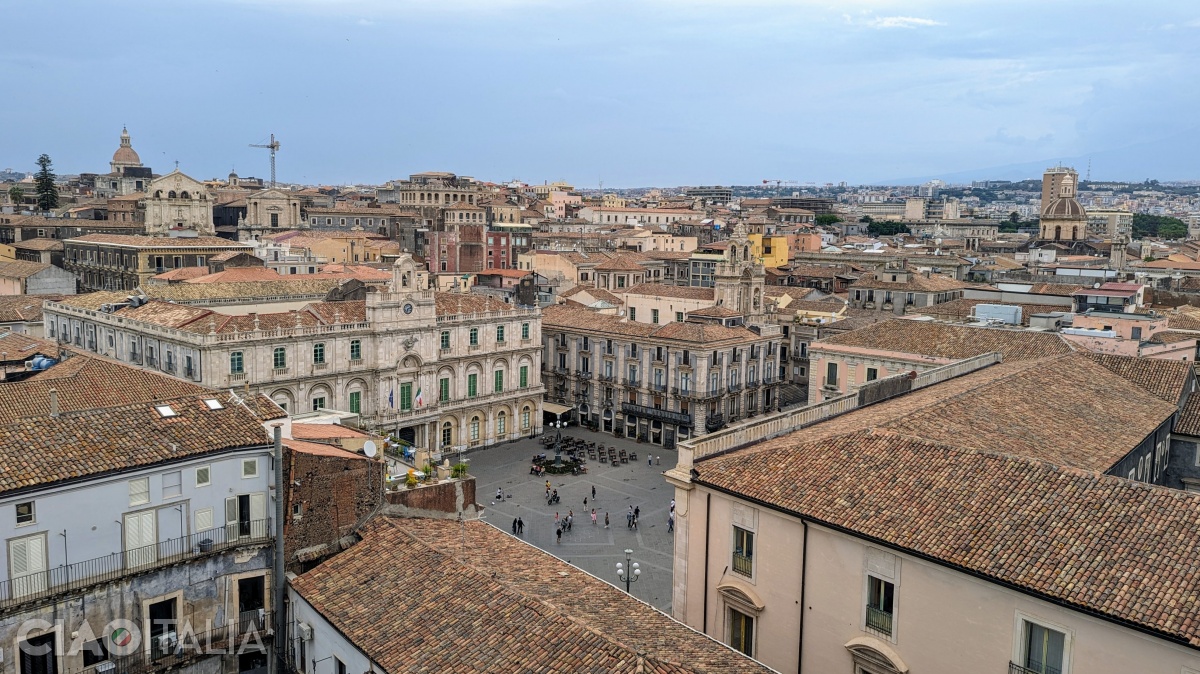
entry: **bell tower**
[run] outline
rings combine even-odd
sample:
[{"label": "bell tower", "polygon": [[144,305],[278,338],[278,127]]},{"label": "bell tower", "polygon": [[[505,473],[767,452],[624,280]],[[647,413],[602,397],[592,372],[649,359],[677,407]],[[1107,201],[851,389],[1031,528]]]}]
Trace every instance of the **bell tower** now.
[{"label": "bell tower", "polygon": [[753,248],[743,224],[739,223],[735,227],[728,246],[725,259],[716,266],[714,282],[714,297],[718,305],[741,313],[748,323],[763,320],[765,313],[764,299],[765,285],[765,271],[760,259],[755,258],[752,252]]}]

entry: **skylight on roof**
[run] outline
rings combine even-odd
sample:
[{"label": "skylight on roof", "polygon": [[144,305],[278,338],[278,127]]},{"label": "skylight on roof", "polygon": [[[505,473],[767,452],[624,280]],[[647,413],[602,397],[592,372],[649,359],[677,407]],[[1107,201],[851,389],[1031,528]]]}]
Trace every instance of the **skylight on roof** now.
[{"label": "skylight on roof", "polygon": [[203,401],[206,407],[210,410],[218,410],[223,409],[223,406],[218,399],[204,399]]},{"label": "skylight on roof", "polygon": [[162,418],[168,418],[178,416],[178,413],[169,405],[155,405],[154,408]]}]

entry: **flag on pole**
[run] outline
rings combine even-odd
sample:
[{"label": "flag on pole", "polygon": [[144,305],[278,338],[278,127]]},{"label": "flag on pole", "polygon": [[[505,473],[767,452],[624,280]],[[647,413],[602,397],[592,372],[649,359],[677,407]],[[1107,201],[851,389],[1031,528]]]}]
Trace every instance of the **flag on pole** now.
[{"label": "flag on pole", "polygon": [[419,385],[418,387],[415,398],[416,405],[419,407],[423,407],[424,402],[423,395],[423,390]]},{"label": "flag on pole", "polygon": [[389,408],[394,408],[394,389],[392,389],[389,393]]}]

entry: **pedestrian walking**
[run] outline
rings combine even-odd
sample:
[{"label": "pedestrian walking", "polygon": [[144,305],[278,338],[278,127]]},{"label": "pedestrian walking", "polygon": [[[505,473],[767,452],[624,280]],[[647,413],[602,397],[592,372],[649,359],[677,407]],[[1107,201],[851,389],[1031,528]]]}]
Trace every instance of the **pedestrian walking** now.
[{"label": "pedestrian walking", "polygon": [[640,517],[640,506],[634,508],[633,512],[635,521]]},{"label": "pedestrian walking", "polygon": [[591,485],[591,496],[593,501],[595,501],[596,497],[596,489],[595,485]]},{"label": "pedestrian walking", "polygon": [[653,457],[652,455],[648,455],[648,467],[652,467],[653,465]]},{"label": "pedestrian walking", "polygon": [[518,524],[517,526],[517,521],[518,520],[514,519],[511,526],[512,532],[515,535],[517,532]]},{"label": "pedestrian walking", "polygon": [[497,491],[496,498],[499,502],[503,500],[502,488],[498,488]]},{"label": "pedestrian walking", "polygon": [[573,529],[573,515],[569,515],[567,519],[567,522],[566,527],[569,532]]},{"label": "pedestrian walking", "polygon": [[638,527],[638,517],[636,516],[635,515],[631,521],[631,528],[636,531]]},{"label": "pedestrian walking", "polygon": [[591,520],[594,526],[597,524],[597,514],[594,508],[591,511]]},{"label": "pedestrian walking", "polygon": [[583,499],[583,503],[585,507],[587,506],[588,502],[588,498],[586,495]]},{"label": "pedestrian walking", "polygon": [[675,518],[673,513],[669,515],[668,522],[668,533],[673,532],[675,522]]},{"label": "pedestrian walking", "polygon": [[670,512],[673,514],[675,510],[676,504],[675,499],[672,498],[670,502]]},{"label": "pedestrian walking", "polygon": [[609,518],[609,514],[607,511],[605,514],[605,528],[608,529],[609,527],[610,522]]},{"label": "pedestrian walking", "polygon": [[628,529],[632,529],[633,515],[631,511],[627,513],[627,527]]},{"label": "pedestrian walking", "polygon": [[559,525],[560,521],[560,517],[558,512],[556,510],[555,517],[555,523],[556,527]]},{"label": "pedestrian walking", "polygon": [[522,518],[518,517],[517,522],[517,531],[518,535],[523,535],[524,525]]},{"label": "pedestrian walking", "polygon": [[561,544],[562,529],[557,527],[556,532],[556,542]]}]

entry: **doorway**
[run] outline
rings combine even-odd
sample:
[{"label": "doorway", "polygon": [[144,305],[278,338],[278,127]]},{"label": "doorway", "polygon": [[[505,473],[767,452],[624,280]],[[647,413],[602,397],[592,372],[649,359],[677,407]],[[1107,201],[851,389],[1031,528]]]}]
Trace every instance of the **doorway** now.
[{"label": "doorway", "polygon": [[237,579],[238,586],[239,632],[244,632],[252,627],[256,629],[262,629],[265,616],[265,575]]},{"label": "doorway", "polygon": [[45,634],[29,638],[20,645],[20,674],[57,674],[57,655],[55,651],[56,635],[53,631]]}]

